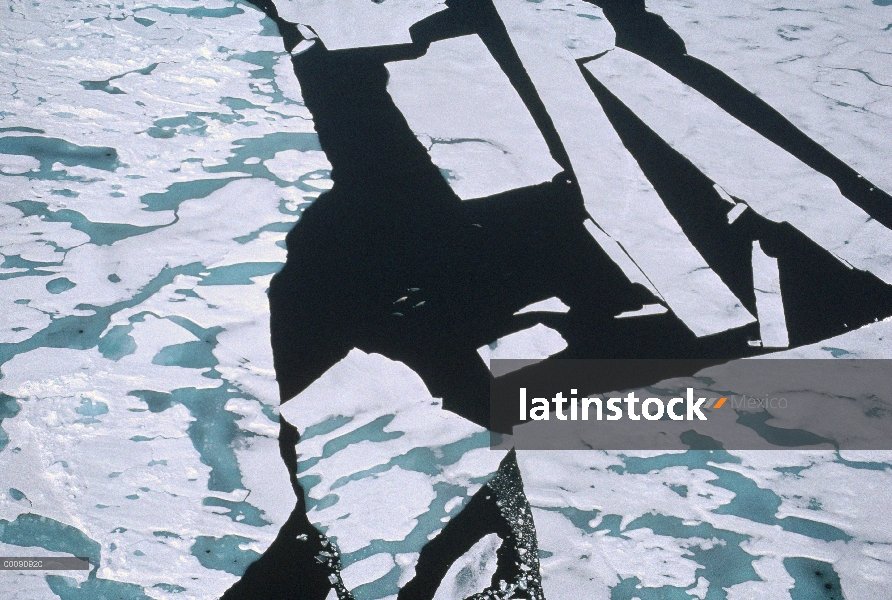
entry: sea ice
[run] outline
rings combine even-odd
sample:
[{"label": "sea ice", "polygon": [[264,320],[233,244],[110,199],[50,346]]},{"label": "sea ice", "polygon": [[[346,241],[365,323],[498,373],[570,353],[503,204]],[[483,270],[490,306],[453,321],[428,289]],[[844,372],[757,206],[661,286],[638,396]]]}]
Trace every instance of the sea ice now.
[{"label": "sea ice", "polygon": [[755,320],[693,247],[613,128],[569,53],[549,37],[543,36],[528,24],[535,21],[534,4],[516,3],[509,0],[496,0],[495,4],[517,52],[549,113],[569,155],[588,211],[594,221],[607,235],[615,240],[644,273],[677,316],[698,336],[705,336],[748,324]]},{"label": "sea ice", "polygon": [[388,63],[388,91],[414,132],[426,143],[433,162],[448,174],[447,181],[462,199],[479,198],[522,187],[550,181],[561,169],[551,156],[543,138],[523,102],[480,38],[472,35],[432,43],[425,56],[415,60]]},{"label": "sea ice", "polygon": [[689,54],[715,66],[768,103],[818,143],[886,191],[892,191],[892,178],[886,159],[892,107],[892,68],[883,48],[887,48],[890,21],[888,4],[881,0],[854,5],[836,0],[795,0],[782,5],[749,0],[731,3],[706,0],[664,0],[648,4],[648,10],[661,16],[684,39]]},{"label": "sea ice", "polygon": [[344,0],[340,3],[326,0],[277,0],[276,5],[279,16],[288,21],[309,26],[319,37],[329,50],[382,46],[412,43],[408,28],[415,23],[446,8],[443,0],[410,0],[398,3],[388,2],[375,3],[363,0]]},{"label": "sea ice", "polygon": [[645,59],[618,47],[584,66],[602,83],[669,144],[694,163],[702,172],[764,217],[777,222],[788,222],[848,264],[873,273],[887,283],[892,283],[892,231],[873,219],[841,194],[832,180],[817,172],[729,115],[711,101]]},{"label": "sea ice", "polygon": [[514,313],[516,315],[532,312],[550,312],[565,313],[569,311],[569,307],[556,297],[552,297],[529,305]]},{"label": "sea ice", "polygon": [[[489,345],[478,348],[478,353],[489,367],[492,359],[529,359],[534,362],[543,360],[561,351],[567,347],[567,343],[558,331],[541,324],[501,337]],[[503,370],[502,374],[511,372]]]},{"label": "sea ice", "polygon": [[[338,542],[346,569],[353,562],[355,553],[382,539],[396,542],[393,555],[420,552],[419,538],[424,542],[456,514],[455,501],[457,491],[463,505],[480,487],[479,478],[488,478],[496,469],[505,452],[489,450],[489,436],[486,430],[442,408],[440,401],[431,397],[420,377],[402,363],[355,349],[302,392],[281,406],[280,416],[297,427],[303,437],[298,445],[299,474],[310,503],[309,518]],[[420,453],[430,458],[420,472],[405,458]],[[443,508],[450,501],[452,512]]]},{"label": "sea ice", "polygon": [[502,542],[498,535],[493,533],[485,536],[478,541],[463,555],[452,564],[443,579],[434,596],[433,600],[455,600],[468,598],[489,587],[497,566],[497,558],[496,554]]},{"label": "sea ice", "polygon": [[789,340],[786,325],[777,259],[767,256],[762,250],[758,241],[754,241],[752,253],[753,275],[757,309],[762,345],[767,348],[783,348],[789,346]]}]

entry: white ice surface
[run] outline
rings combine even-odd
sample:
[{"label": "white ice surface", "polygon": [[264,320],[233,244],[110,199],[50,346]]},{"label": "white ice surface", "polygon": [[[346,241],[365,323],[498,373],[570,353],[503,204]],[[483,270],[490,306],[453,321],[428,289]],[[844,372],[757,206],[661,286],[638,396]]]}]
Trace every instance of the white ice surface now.
[{"label": "white ice surface", "polygon": [[[434,501],[447,489],[452,490],[442,501],[453,500],[458,490],[463,505],[480,487],[475,478],[493,474],[505,452],[488,450],[489,436],[485,430],[450,412],[443,410],[441,401],[431,397],[420,377],[402,363],[355,349],[302,392],[281,407],[280,415],[302,432],[303,438],[298,445],[300,478],[305,482],[307,496],[315,502],[324,501],[327,507],[310,509],[308,518],[336,541],[342,553],[349,554],[369,547],[375,540],[401,541],[416,529],[426,532],[422,539],[439,529],[455,514],[436,507]],[[440,459],[426,466],[433,474],[396,466],[393,460],[419,449],[427,449]],[[466,447],[461,458],[444,460],[444,447],[457,444]],[[420,552],[421,547],[407,547],[404,543],[400,553]],[[321,425],[327,433],[312,433]],[[335,452],[326,448],[343,447]],[[385,435],[373,434],[380,429]]]},{"label": "white ice surface", "polygon": [[512,33],[520,33],[529,38],[548,39],[560,47],[573,59],[579,59],[595,56],[613,47],[615,40],[614,30],[598,7],[582,0],[541,0],[525,4],[503,5],[518,18],[510,18]]},{"label": "white ice surface", "polygon": [[[215,0],[199,4],[175,0],[155,4],[86,2],[12,5],[5,11],[0,47],[0,137],[58,138],[77,145],[115,148],[119,164],[113,171],[54,162],[52,178],[37,178],[41,162],[24,154],[0,154],[0,253],[39,263],[32,274],[23,268],[4,268],[1,273],[19,275],[0,281],[0,340],[19,354],[1,366],[0,390],[17,398],[22,410],[1,424],[10,441],[0,453],[0,519],[11,520],[30,512],[76,528],[100,546],[103,559],[97,577],[141,586],[149,597],[217,598],[237,579],[233,574],[200,564],[190,550],[199,537],[243,536],[245,546],[261,552],[273,541],[295,501],[278,450],[278,425],[266,415],[279,396],[273,374],[268,325],[268,274],[246,279],[247,285],[201,285],[204,273],[215,266],[249,267],[256,261],[284,262],[282,225],[296,222],[307,192],[279,187],[285,181],[255,165],[316,136],[280,38],[263,35],[262,15],[250,6]],[[218,389],[222,384],[242,391],[220,410],[233,416],[238,434],[230,449],[241,474],[241,488],[228,493],[208,489],[210,472],[188,434],[195,417],[181,404],[153,414],[131,390]],[[95,306],[111,315],[106,334],[117,326],[132,326],[133,352],[114,361],[97,351],[46,347],[45,329],[54,320],[95,314]],[[151,361],[166,346],[199,340],[169,317],[184,317],[203,328],[220,328],[213,351],[222,380],[203,376],[209,369],[156,364]],[[30,599],[55,598],[41,573],[28,578],[0,573],[0,586]],[[268,524],[237,521],[202,501],[209,497],[250,504]],[[327,169],[313,151],[288,153],[290,173],[299,175]],[[139,231],[105,246],[97,223],[161,228]],[[179,195],[179,206],[149,212],[143,196],[164,193]],[[44,213],[27,216],[9,204],[25,200],[47,205]],[[174,185],[219,181],[219,188],[180,192]],[[124,92],[112,94],[80,84],[114,77],[108,84]],[[76,285],[55,295],[46,284],[63,276]],[[88,418],[77,412],[83,405],[107,406],[108,412]],[[183,269],[193,263],[194,271],[160,280],[165,269]],[[180,585],[182,593],[165,592],[155,584]],[[179,538],[154,536],[155,531],[173,531]],[[13,500],[9,488],[23,492],[24,500]],[[29,554],[48,554],[43,548],[31,548]]]},{"label": "white ice surface", "polygon": [[668,311],[663,305],[657,304],[647,304],[640,309],[632,311],[627,311],[616,316],[617,319],[632,318],[653,315],[664,314]]},{"label": "white ice surface", "polygon": [[396,565],[392,556],[387,553],[378,553],[356,562],[347,567],[341,571],[342,580],[348,589],[353,589],[359,586],[375,581],[388,574]]},{"label": "white ice surface", "polygon": [[752,247],[752,258],[754,286],[762,346],[768,348],[784,348],[789,346],[789,338],[786,325],[777,259],[767,256],[762,250],[758,241],[754,241]]},{"label": "white ice surface", "polygon": [[889,59],[890,7],[883,1],[851,3],[838,0],[745,1],[725,2],[718,0],[660,0],[647,3],[648,10],[661,16],[685,41],[688,53],[717,67],[764,100],[814,140],[887,192],[892,192],[892,173],[888,165],[889,132],[892,127],[892,63]]},{"label": "white ice surface", "polygon": [[832,180],[812,169],[725,112],[711,101],[645,59],[618,47],[584,66],[652,129],[708,176],[734,196],[741,199],[762,216],[777,222],[786,221],[823,247],[856,268],[871,272],[887,283],[892,283],[892,232],[872,218],[842,195]]},{"label": "white ice surface", "polygon": [[482,538],[452,564],[443,579],[434,596],[433,600],[464,600],[489,587],[497,566],[497,558],[496,553],[503,542],[496,533],[491,533]]},{"label": "white ice surface", "polygon": [[266,168],[281,180],[289,182],[295,182],[309,171],[330,171],[331,167],[323,152],[319,151],[302,152],[295,150],[278,151],[273,158],[263,161]]},{"label": "white ice surface", "polygon": [[[620,245],[646,275],[675,314],[698,336],[710,335],[753,322],[754,318],[724,284],[691,244],[614,130],[569,52],[536,27],[536,5],[518,0],[495,0],[495,5],[517,52],[549,113],[568,153],[579,183],[587,210],[596,224]],[[609,48],[613,41],[604,27],[604,46]]]},{"label": "white ice surface", "polygon": [[37,171],[40,166],[40,161],[33,157],[29,156],[14,154],[0,154],[0,173],[7,175],[18,175],[30,172]]},{"label": "white ice surface", "polygon": [[386,1],[377,3],[367,0],[277,0],[275,4],[280,17],[290,22],[303,24],[312,28],[329,50],[333,50],[403,44],[411,43],[409,28],[415,23],[446,8],[443,0],[406,0],[399,2]]},{"label": "white ice surface", "polygon": [[565,313],[569,311],[569,307],[556,297],[552,297],[526,306],[513,314],[517,315],[532,312],[550,312]]},{"label": "white ice surface", "polygon": [[517,92],[479,37],[472,35],[432,43],[425,56],[415,60],[388,63],[388,91],[412,129],[427,147],[434,164],[446,171],[447,181],[462,199],[477,198],[548,181],[562,169],[552,158],[541,134]]},{"label": "white ice surface", "polygon": [[[0,131],[0,135],[52,137],[83,145],[115,147],[122,165],[113,171],[55,164],[55,175],[69,180],[0,175],[0,243],[5,256],[20,256],[43,264],[37,272],[0,281],[1,340],[22,353],[3,365],[0,391],[17,397],[18,414],[0,425],[11,440],[0,453],[0,520],[35,513],[76,528],[101,545],[101,578],[139,584],[153,598],[217,599],[237,579],[225,571],[200,565],[189,549],[199,536],[241,535],[259,553],[272,541],[295,503],[266,411],[278,398],[269,348],[267,275],[251,277],[245,285],[206,285],[201,274],[176,274],[168,284],[156,278],[168,263],[175,268],[198,261],[202,273],[214,265],[243,265],[261,259],[282,262],[284,231],[266,231],[244,242],[262,226],[294,223],[302,207],[319,194],[293,185],[258,165],[296,148],[271,134],[314,136],[291,63],[269,21],[247,4],[167,0],[151,3],[13,2],[4,13],[0,40],[0,127],[42,129],[43,133]],[[607,470],[632,459],[614,453],[549,453],[542,469],[520,457],[542,548],[547,597],[607,599],[620,576],[638,576],[644,582],[707,585],[721,595],[718,583],[702,577],[704,564],[678,553],[709,542],[652,534],[648,528],[626,538],[600,531],[589,535],[557,510],[567,506],[591,512],[592,522],[615,514],[627,526],[640,514],[710,523],[743,536],[742,547],[759,558],[753,563],[760,578],[729,587],[729,598],[788,597],[792,581],[782,563],[784,556],[808,556],[828,560],[840,575],[848,600],[884,598],[892,584],[888,507],[889,452],[829,452],[732,453],[742,461],[737,475],[782,499],[777,516],[797,515],[841,528],[854,538],[848,542],[827,542],[764,525],[746,516],[719,515],[710,511],[736,494],[714,483],[717,474],[697,466],[655,466],[642,475]],[[732,72],[816,139],[888,190],[887,90],[850,68],[860,68],[877,80],[887,66],[880,58],[887,36],[887,7],[823,1],[785,5],[806,10],[771,11],[780,4],[687,1],[647,3],[682,32],[692,53]],[[225,407],[243,436],[232,442],[244,489],[214,493],[208,487],[210,473],[187,434],[194,417],[180,404],[158,413],[128,393],[137,389],[215,388],[225,383],[241,390]],[[464,431],[461,420],[426,424],[434,414],[449,416],[420,390],[419,415],[386,426],[404,437],[374,443],[345,439],[347,447],[322,461],[320,470],[353,473],[333,460],[352,451],[358,464],[376,468],[447,431]],[[113,308],[107,332],[133,318],[134,353],[115,361],[90,350],[50,348],[40,335],[53,319],[90,315],[80,304]],[[455,515],[503,456],[486,448],[487,438],[459,439],[458,460],[429,479],[450,484],[437,494],[447,509],[420,516],[438,523],[424,528],[425,537],[441,526],[444,513]],[[883,322],[804,348],[781,351],[776,358],[892,358],[892,322]],[[180,315],[205,328],[223,327],[213,351],[222,380],[202,376],[208,369],[152,364],[156,349],[197,338],[169,319]],[[145,226],[170,225],[102,247],[66,221],[24,215],[11,202],[29,200],[48,204],[47,214],[73,210],[93,222]],[[140,198],[177,184],[253,175],[213,194],[189,194],[178,210],[148,211]],[[42,574],[0,573],[0,587],[30,600],[56,600]],[[202,505],[203,497],[243,500],[262,511],[270,525],[250,526]],[[325,169],[314,150],[282,155],[306,163],[290,167],[288,177]],[[413,575],[417,549],[399,548],[393,560],[401,568],[400,584]],[[322,441],[341,437],[338,432],[302,440],[301,455],[322,454]],[[75,411],[86,401],[108,405],[94,424]],[[797,30],[802,43],[781,39],[775,24],[783,21],[810,30]],[[86,89],[80,83],[124,75],[109,82],[125,94]],[[53,553],[34,546],[0,545],[0,555]],[[63,275],[78,285],[60,294],[51,294],[45,284]],[[16,170],[35,167],[26,155],[0,154]],[[412,402],[370,409],[372,416],[404,412]],[[368,445],[386,445],[368,464],[360,462]],[[186,588],[171,594],[153,585],[168,583]],[[872,470],[840,460],[874,462],[882,467]],[[779,77],[784,85],[759,87],[753,84]],[[182,539],[156,537],[153,532],[174,530]],[[748,9],[753,18],[718,18]],[[666,487],[690,486],[686,499]],[[3,276],[27,272],[25,268],[3,267]],[[666,7],[685,15],[683,30]],[[775,469],[796,466],[804,469],[798,476]],[[15,488],[27,497],[15,501],[8,488]],[[130,72],[158,64],[149,74]]]},{"label": "white ice surface", "polygon": [[[515,332],[500,338],[488,345],[478,348],[477,352],[489,367],[492,359],[527,359],[535,361],[541,361],[561,351],[567,347],[567,343],[559,332],[542,324],[538,324],[530,328]],[[503,370],[503,375],[511,370]]]}]

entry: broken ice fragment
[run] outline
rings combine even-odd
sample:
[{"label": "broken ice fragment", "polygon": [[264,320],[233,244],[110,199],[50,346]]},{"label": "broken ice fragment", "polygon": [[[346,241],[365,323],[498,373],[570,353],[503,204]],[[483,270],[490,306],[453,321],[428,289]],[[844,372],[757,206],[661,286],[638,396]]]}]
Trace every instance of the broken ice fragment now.
[{"label": "broken ice fragment", "polygon": [[496,533],[492,533],[485,536],[474,544],[469,550],[452,564],[438,587],[433,600],[451,600],[461,598],[469,598],[489,587],[497,566],[497,551],[503,542]]},{"label": "broken ice fragment", "polygon": [[529,359],[536,362],[543,360],[561,351],[567,347],[567,343],[558,331],[541,324],[533,327],[507,335],[486,346],[478,348],[478,353],[489,367],[491,359]]},{"label": "broken ice fragment", "polygon": [[616,319],[632,318],[637,317],[664,314],[669,310],[664,306],[659,304],[649,304],[642,307],[643,308],[633,311],[627,311],[615,316]]},{"label": "broken ice fragment", "polygon": [[748,205],[741,203],[734,206],[728,213],[727,218],[729,224],[733,224],[736,220],[746,209]]},{"label": "broken ice fragment", "polygon": [[844,197],[832,180],[814,170],[728,114],[707,98],[648,61],[630,52],[618,48],[584,65],[594,76],[672,147],[682,154],[707,176],[758,213],[775,222],[788,222],[819,245],[855,267],[872,273],[887,283],[892,283],[892,232]]},{"label": "broken ice fragment", "polygon": [[762,346],[770,348],[782,348],[790,346],[780,286],[780,278],[777,259],[767,256],[762,250],[758,241],[754,241],[752,249],[752,262],[754,286]]},{"label": "broken ice fragment", "polygon": [[[517,53],[551,117],[572,164],[587,210],[597,225],[627,253],[676,315],[698,336],[710,335],[751,323],[755,320],[691,244],[615,131],[572,57],[549,37],[540,35],[530,25],[534,4],[522,5],[511,0],[493,0]],[[608,255],[616,249],[604,247]]]},{"label": "broken ice fragment", "polygon": [[434,163],[451,174],[447,181],[459,197],[466,199],[483,197],[549,181],[562,170],[552,157],[543,137],[519,95],[479,37],[474,35],[434,42],[423,57],[415,60],[388,63],[388,91],[416,135],[428,142],[429,152]]},{"label": "broken ice fragment", "polygon": [[343,0],[336,2],[321,0],[277,0],[275,4],[280,17],[290,22],[300,24],[299,29],[304,37],[318,36],[329,50],[337,50],[413,43],[408,29],[417,22],[446,8],[442,0],[407,0],[377,3],[366,0]]},{"label": "broken ice fragment", "polygon": [[552,297],[529,305],[514,313],[516,315],[532,312],[549,312],[566,313],[571,309],[562,301],[556,297]]}]

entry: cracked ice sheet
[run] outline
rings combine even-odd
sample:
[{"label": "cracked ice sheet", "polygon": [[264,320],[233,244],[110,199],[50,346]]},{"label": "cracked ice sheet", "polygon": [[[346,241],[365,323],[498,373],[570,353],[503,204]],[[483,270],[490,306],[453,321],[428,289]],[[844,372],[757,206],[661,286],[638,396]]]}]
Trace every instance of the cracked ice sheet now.
[{"label": "cracked ice sheet", "polygon": [[497,552],[503,542],[495,532],[484,536],[450,566],[432,600],[454,600],[468,598],[490,586],[497,567]]},{"label": "cracked ice sheet", "polygon": [[648,61],[630,52],[617,48],[583,66],[589,71],[665,141],[687,158],[707,176],[763,216],[777,222],[786,221],[823,247],[854,267],[871,272],[884,281],[892,284],[892,231],[877,222],[841,194],[833,181],[812,169],[725,112],[711,101]]},{"label": "cracked ice sheet", "polygon": [[[95,350],[40,349],[17,357],[4,366],[3,391],[21,399],[22,411],[16,418],[3,420],[11,451],[0,453],[4,484],[24,492],[28,502],[1,502],[2,518],[11,521],[21,514],[33,513],[71,525],[99,544],[103,556],[97,577],[151,587],[160,582],[181,586],[196,598],[215,598],[235,580],[231,575],[206,570],[189,551],[199,536],[241,535],[261,551],[277,534],[278,526],[258,527],[240,523],[201,504],[203,496],[238,502],[248,497],[247,488],[227,493],[207,491],[208,470],[188,436],[188,427],[194,419],[183,405],[175,405],[159,413],[145,411],[145,403],[128,393],[135,388],[168,391],[178,388],[217,386],[220,382],[201,377],[196,369],[156,366],[147,370],[150,358],[134,356],[116,363],[102,358]],[[264,481],[278,464],[277,429],[270,422],[263,445],[251,440],[241,451],[263,465]],[[257,488],[250,502],[285,522],[281,508],[282,496],[267,492],[276,482],[262,481],[250,474],[243,483]],[[180,341],[189,334],[172,332],[161,342],[159,328],[148,324],[143,328],[148,340],[142,349],[150,355],[162,343]],[[77,412],[85,402],[106,406],[107,412],[88,419]],[[280,480],[293,503],[285,472],[280,472]],[[235,407],[245,414],[251,407],[244,404]],[[159,571],[158,564],[177,566]],[[170,514],[177,514],[176,524],[171,522]],[[142,344],[144,335],[134,336]],[[175,535],[157,534],[173,530]]]},{"label": "cracked ice sheet", "polygon": [[[300,478],[312,507],[308,512],[309,519],[335,539],[341,551],[345,572],[362,553],[350,555],[371,546],[375,540],[394,541],[393,559],[404,568],[413,568],[422,545],[434,536],[496,470],[505,453],[489,449],[488,431],[442,408],[442,401],[432,398],[421,379],[409,367],[381,356],[355,349],[311,385],[280,408],[280,415],[299,429],[302,438],[297,446]],[[427,456],[423,463],[398,457]],[[324,508],[313,506],[325,499]]]},{"label": "cracked ice sheet", "polygon": [[408,29],[415,23],[447,8],[443,0],[407,0],[400,2],[372,2],[365,0],[343,0],[336,2],[329,0],[277,0],[275,3],[279,16],[287,21],[298,23],[311,27],[329,50],[408,44],[412,42]]},{"label": "cracked ice sheet", "polygon": [[427,147],[434,163],[446,172],[447,181],[459,197],[466,199],[483,197],[518,188],[549,181],[562,169],[553,159],[541,134],[518,94],[478,36],[472,35],[432,43],[425,56],[415,60],[388,63],[388,91],[414,132]]},{"label": "cracked ice sheet", "polygon": [[786,325],[777,259],[767,256],[762,250],[758,241],[754,241],[752,251],[753,277],[761,339],[763,347],[785,348],[789,346],[789,339]]},{"label": "cracked ice sheet", "polygon": [[[155,584],[179,585],[184,597],[217,599],[236,577],[200,563],[190,550],[199,537],[242,536],[242,546],[261,553],[273,540],[295,501],[277,449],[278,426],[268,405],[278,400],[269,344],[267,286],[276,264],[284,261],[283,228],[300,216],[298,203],[315,193],[296,194],[301,178],[323,168],[316,136],[280,37],[267,35],[270,23],[254,7],[213,0],[201,3],[165,0],[154,4],[126,2],[113,6],[99,2],[13,4],[4,17],[0,65],[3,99],[0,109],[0,194],[1,254],[34,263],[34,267],[5,267],[0,285],[3,355],[1,390],[16,397],[20,411],[0,424],[9,441],[0,452],[4,488],[0,494],[0,519],[12,520],[28,512],[67,524],[100,544],[100,578],[139,584],[150,598],[167,594]],[[165,395],[179,388],[231,395],[214,410],[235,437],[214,456],[230,455],[241,482],[232,492],[210,490],[211,472],[190,436],[195,418],[182,403],[151,411],[129,392],[148,389]],[[185,343],[205,343],[170,317],[183,317],[199,328],[221,329],[207,353],[216,370],[153,363],[160,350]],[[57,152],[64,142],[83,147],[109,147],[117,153],[117,165],[65,164]],[[260,513],[252,524],[219,506],[203,506],[203,498],[214,498]],[[55,598],[42,575],[20,589],[31,599]],[[299,179],[292,187],[261,164],[277,155],[288,160],[286,176]],[[50,333],[48,324],[76,315],[90,339],[80,341],[76,327]],[[154,231],[133,229],[116,242],[104,237],[117,226],[160,227]],[[49,150],[42,155],[23,154],[22,137],[33,138]],[[53,294],[46,285],[64,276],[76,286]],[[222,265],[247,274],[235,284],[225,271],[208,271]],[[123,94],[81,84],[108,79]],[[256,277],[251,265],[259,260],[269,265]],[[133,328],[114,342],[115,327]],[[170,514],[178,515],[178,528],[171,532]],[[25,495],[18,501],[5,484]]]},{"label": "cracked ice sheet", "polygon": [[649,11],[660,15],[684,39],[688,53],[717,67],[764,100],[822,146],[887,192],[892,191],[892,177],[890,173],[888,133],[892,128],[892,65],[888,53],[890,9],[881,2],[861,2],[856,5],[838,0],[757,1],[723,2],[715,0],[662,0],[646,5]]},{"label": "cracked ice sheet", "polygon": [[[624,578],[637,577],[645,589],[668,585],[700,593],[706,585],[714,594],[725,588],[730,599],[787,598],[794,581],[782,563],[785,557],[809,557],[831,563],[841,580],[847,599],[866,600],[884,596],[892,581],[892,554],[889,533],[892,529],[888,509],[892,487],[892,451],[833,452],[829,451],[741,451],[710,453],[517,451],[517,458],[533,513],[540,551],[550,554],[541,559],[544,591],[549,600],[574,600],[581,597],[610,599],[612,589]],[[762,358],[889,358],[888,340],[892,338],[892,318],[822,342],[771,354]],[[740,548],[754,558],[753,569],[762,580],[749,580],[725,587],[709,580],[704,568],[711,564],[728,572],[746,565],[737,557],[713,560],[700,558],[690,550],[737,546],[735,535],[741,535]],[[854,539],[846,542],[823,539],[783,529],[770,520],[795,517],[838,529]],[[765,502],[765,492],[779,503],[775,513],[754,520],[739,508],[725,515],[716,511],[735,500]],[[678,531],[678,524],[693,527],[712,526],[705,535],[693,532],[671,536],[655,530]]]},{"label": "cracked ice sheet", "polygon": [[[698,336],[710,335],[748,324],[755,320],[709,266],[688,240],[614,130],[571,55],[537,28],[535,5],[517,0],[495,0],[494,4],[507,28],[511,40],[550,115],[569,155],[589,214],[601,229],[624,249],[650,281],[675,314]],[[604,39],[604,46],[609,50],[614,40]],[[638,278],[638,273],[629,273],[630,279]]]},{"label": "cracked ice sheet", "polygon": [[[124,5],[116,20],[110,20],[109,7],[85,2],[66,7],[63,29],[57,12],[52,17],[26,4],[9,13],[4,23],[10,46],[0,64],[0,74],[17,88],[13,97],[4,104],[0,127],[39,127],[36,133],[6,132],[3,137],[35,136],[62,139],[78,145],[106,146],[117,150],[120,166],[113,171],[95,171],[85,175],[87,181],[29,181],[19,177],[19,195],[32,188],[35,196],[48,200],[65,200],[69,209],[90,213],[88,206],[113,202],[118,209],[103,216],[106,222],[123,214],[136,225],[135,218],[159,218],[155,213],[138,214],[142,194],[164,191],[172,184],[196,179],[191,170],[226,164],[234,140],[260,137],[273,132],[312,132],[308,110],[282,92],[294,94],[293,73],[279,89],[278,81],[256,63],[262,63],[279,73],[278,63],[291,63],[278,38],[259,36],[261,14],[251,8],[223,19],[198,19],[145,6]],[[102,80],[128,72],[132,73],[111,82],[123,93],[113,95],[97,89],[85,89],[81,82]],[[79,196],[66,199],[51,196],[52,192],[67,189]],[[74,174],[80,167],[62,167],[61,173]],[[133,18],[155,21],[146,27]],[[44,26],[52,29],[35,35]],[[110,192],[122,195],[109,199]]]},{"label": "cracked ice sheet", "polygon": [[[533,510],[540,550],[551,554],[542,560],[543,586],[548,598],[557,600],[584,597],[609,598],[609,590],[623,579],[638,577],[643,588],[675,587],[685,589],[694,587],[708,562],[691,551],[695,549],[730,548],[739,543],[741,549],[762,563],[757,572],[773,575],[763,582],[745,581],[731,587],[759,588],[759,597],[782,597],[792,581],[781,563],[784,557],[807,556],[832,563],[841,577],[847,598],[868,598],[882,596],[882,588],[892,582],[892,556],[887,550],[888,517],[884,509],[890,470],[874,472],[843,466],[832,452],[729,453],[727,458],[698,467],[695,452],[677,456],[681,465],[666,467],[666,457],[654,456],[648,473],[622,473],[613,471],[642,460],[614,453],[552,452],[517,452],[527,492]],[[779,508],[770,518],[782,519],[792,514],[809,521],[837,527],[855,539],[847,543],[811,537],[782,529],[775,524],[751,520],[737,510],[723,515],[718,509],[731,503],[739,495],[725,487],[734,484],[728,473],[733,472],[783,499]],[[774,469],[804,465],[803,479]],[[854,490],[877,490],[878,494],[850,504],[859,494]],[[721,562],[729,572],[741,567],[740,557]],[[686,535],[662,533],[677,530],[679,524],[694,528]],[[838,483],[827,489],[821,482],[827,479]],[[872,459],[889,461],[889,452]],[[741,460],[745,468],[724,461]],[[813,500],[818,509],[805,507]]]}]

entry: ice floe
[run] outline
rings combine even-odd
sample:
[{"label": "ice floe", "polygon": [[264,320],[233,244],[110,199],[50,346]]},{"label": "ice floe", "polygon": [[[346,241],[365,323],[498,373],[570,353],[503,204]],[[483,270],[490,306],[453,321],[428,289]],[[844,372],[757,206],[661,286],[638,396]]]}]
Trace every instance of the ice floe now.
[{"label": "ice floe", "polygon": [[510,0],[497,0],[495,4],[516,50],[550,115],[568,153],[589,214],[604,233],[622,248],[643,272],[676,315],[698,336],[709,335],[751,323],[754,319],[693,247],[613,128],[570,54],[558,44],[528,26],[535,18],[533,4],[528,8]]},{"label": "ice floe", "polygon": [[550,181],[561,169],[551,156],[543,138],[525,105],[480,38],[475,35],[456,38],[433,43],[424,56],[416,60],[389,63],[388,91],[416,134],[428,148],[433,162],[445,172],[447,180],[458,195],[464,199],[483,197],[521,187]]},{"label": "ice floe", "polygon": [[757,241],[753,243],[753,277],[762,346],[768,348],[783,348],[789,346],[789,340],[786,325],[777,260],[766,255]]},{"label": "ice floe", "polygon": [[892,282],[892,232],[844,197],[829,178],[815,171],[725,112],[711,101],[648,61],[628,51],[617,48],[584,66],[652,129],[717,183],[763,216],[777,222],[788,222],[848,264],[873,273],[886,282]]},{"label": "ice floe", "polygon": [[408,29],[415,23],[446,8],[443,0],[411,0],[399,3],[385,2],[368,2],[364,0],[344,0],[340,3],[327,0],[278,0],[276,4],[280,16],[286,20],[308,26],[316,33],[328,49],[336,50],[412,43]]}]

